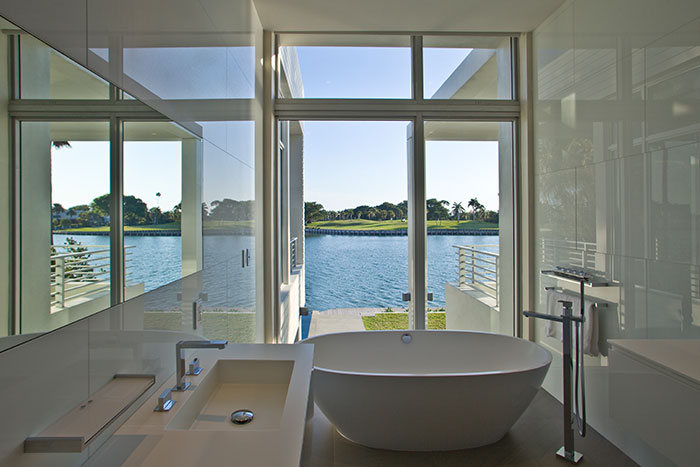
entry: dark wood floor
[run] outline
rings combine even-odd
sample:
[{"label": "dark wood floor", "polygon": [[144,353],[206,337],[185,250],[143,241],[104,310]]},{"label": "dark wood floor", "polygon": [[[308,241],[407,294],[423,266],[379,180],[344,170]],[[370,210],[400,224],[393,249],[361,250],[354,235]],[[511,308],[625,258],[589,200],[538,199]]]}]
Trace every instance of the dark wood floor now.
[{"label": "dark wood floor", "polygon": [[[307,425],[301,465],[305,467],[343,467],[347,466],[378,467],[425,467],[476,466],[565,466],[570,464],[556,456],[555,452],[562,444],[562,405],[544,390],[540,390],[531,405],[506,436],[499,442],[489,446],[468,450],[444,452],[397,452],[368,448],[354,444],[338,434],[319,409],[315,407],[315,415]],[[581,466],[610,466],[621,467],[637,465],[603,437],[589,427],[586,438],[576,438],[576,449],[584,455]]]}]

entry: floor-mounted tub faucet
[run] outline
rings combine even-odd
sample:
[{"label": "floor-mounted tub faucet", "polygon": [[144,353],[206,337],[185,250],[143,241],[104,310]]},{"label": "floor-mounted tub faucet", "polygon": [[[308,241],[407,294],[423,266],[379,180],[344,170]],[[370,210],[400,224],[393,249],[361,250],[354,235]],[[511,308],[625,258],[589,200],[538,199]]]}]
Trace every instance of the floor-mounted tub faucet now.
[{"label": "floor-mounted tub faucet", "polygon": [[209,348],[224,349],[228,341],[224,340],[198,340],[194,341],[179,341],[176,345],[176,384],[173,389],[173,391],[184,391],[192,384],[185,381],[186,368],[184,350],[187,349],[207,349]]}]

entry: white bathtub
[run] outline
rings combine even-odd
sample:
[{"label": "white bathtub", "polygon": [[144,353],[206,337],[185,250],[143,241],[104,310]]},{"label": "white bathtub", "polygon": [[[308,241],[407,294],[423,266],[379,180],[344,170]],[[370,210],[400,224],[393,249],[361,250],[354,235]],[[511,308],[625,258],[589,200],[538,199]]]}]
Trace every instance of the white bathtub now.
[{"label": "white bathtub", "polygon": [[[315,344],[314,368],[312,382],[314,401],[340,433],[351,441],[370,447],[394,450],[427,451],[465,449],[490,444],[501,439],[526,409],[540,387],[551,362],[551,353],[530,341],[494,334],[463,331],[371,331],[328,334],[307,339],[302,342]],[[410,333],[411,341],[405,344],[401,337]]]}]

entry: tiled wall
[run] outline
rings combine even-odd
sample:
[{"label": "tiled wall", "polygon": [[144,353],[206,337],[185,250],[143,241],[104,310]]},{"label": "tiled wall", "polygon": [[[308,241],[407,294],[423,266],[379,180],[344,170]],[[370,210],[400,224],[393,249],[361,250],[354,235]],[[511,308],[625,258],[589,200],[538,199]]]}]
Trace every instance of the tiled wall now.
[{"label": "tiled wall", "polygon": [[[260,156],[261,82],[261,54],[262,30],[251,0],[214,1],[164,0],[87,1],[7,0],[0,7],[1,15],[195,133],[203,142],[203,171],[202,200],[209,204],[226,199],[241,201],[255,200],[255,167]],[[204,330],[192,330],[191,313],[184,312],[155,329],[149,329],[149,314],[185,310],[179,303],[186,297],[206,297],[202,305],[204,313],[234,312],[257,313],[255,219],[254,215],[237,223],[204,224],[203,271],[6,351],[0,354],[0,465],[80,465],[92,450],[79,454],[23,454],[23,439],[37,433],[98,390],[116,373],[149,373],[157,375],[156,388],[174,372],[174,343],[183,338],[197,337]],[[247,336],[242,340],[260,340],[262,329],[255,318],[228,321],[249,323],[250,329],[231,329],[231,335]],[[249,267],[241,267],[241,251],[249,249]]]},{"label": "tiled wall", "polygon": [[[607,338],[644,339],[658,338],[699,339],[700,333],[700,92],[700,3],[689,0],[569,0],[534,33],[535,193],[536,271],[553,266],[584,267],[616,285],[590,291],[592,295],[611,305],[599,312],[603,349]],[[640,463],[648,465],[664,465],[670,462],[655,449],[638,439],[609,415],[607,357],[587,359],[588,421]],[[561,369],[554,367],[544,385],[555,395],[561,395]],[[546,312],[544,286],[553,285],[550,279],[541,278],[538,282],[539,312]],[[543,335],[542,323],[537,323],[537,340],[557,350],[562,344]],[[663,403],[665,395],[659,393],[659,403]]]}]

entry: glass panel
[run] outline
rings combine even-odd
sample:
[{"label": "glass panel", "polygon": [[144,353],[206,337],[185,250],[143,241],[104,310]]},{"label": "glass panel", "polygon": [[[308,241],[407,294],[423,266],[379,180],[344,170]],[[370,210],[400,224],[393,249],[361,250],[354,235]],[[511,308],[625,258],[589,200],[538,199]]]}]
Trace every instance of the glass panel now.
[{"label": "glass panel", "polygon": [[433,301],[429,302],[428,320],[445,319],[446,329],[464,329],[510,334],[512,330],[512,225],[509,195],[512,191],[511,171],[507,168],[512,165],[511,124],[492,122],[425,122],[426,148],[426,178],[428,227],[427,248],[428,292],[433,294]]},{"label": "glass panel", "polygon": [[20,39],[20,52],[21,74],[20,86],[21,98],[26,99],[109,99],[109,84],[83,67],[29,35],[23,34]]},{"label": "glass panel", "polygon": [[30,333],[51,330],[109,307],[110,303],[110,258],[108,198],[110,190],[109,167],[110,147],[108,139],[109,127],[108,122],[22,122],[21,127],[21,242],[21,333]]},{"label": "glass panel", "polygon": [[425,36],[423,40],[424,86],[424,98],[429,99],[512,99],[512,81],[510,37]]},{"label": "glass panel", "polygon": [[262,323],[262,319],[256,315],[255,200],[255,170],[227,152],[205,140],[203,146],[204,151],[203,230],[204,266],[202,277],[202,288],[207,298],[202,304],[202,325],[204,336],[211,339],[226,339],[231,343],[259,342],[257,322]]},{"label": "glass panel", "polygon": [[[187,268],[182,266],[188,261],[183,255],[183,242],[187,240],[201,243],[201,239],[192,239],[187,235],[182,236],[181,221],[184,215],[182,193],[188,188],[193,192],[201,186],[201,180],[196,179],[197,170],[183,178],[183,157],[195,157],[197,140],[172,122],[124,122],[124,203],[123,207],[126,287],[125,295],[127,299],[180,279]],[[196,213],[201,226],[201,210],[197,209]],[[186,182],[193,187],[185,187]]]},{"label": "glass panel", "polygon": [[304,122],[303,187],[294,188],[294,181],[290,180],[290,202],[303,196],[306,231],[302,260],[305,266],[306,305],[314,314],[309,318],[304,318],[303,336],[343,330],[343,321],[354,329],[408,329],[408,302],[402,301],[402,293],[407,292],[408,264],[407,211],[406,122],[310,122]]},{"label": "glass panel", "polygon": [[124,77],[133,79],[146,92],[140,93],[133,88],[135,96],[147,102],[154,100],[152,94],[162,99],[178,100],[183,99],[196,99],[255,98],[255,46],[245,45],[230,47],[136,47],[124,48]]},{"label": "glass panel", "polygon": [[328,35],[313,35],[291,34],[280,36],[280,97],[295,98],[411,98],[411,59],[410,38],[406,36]]}]

